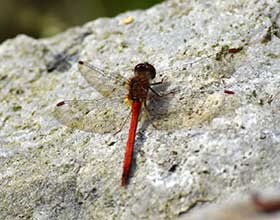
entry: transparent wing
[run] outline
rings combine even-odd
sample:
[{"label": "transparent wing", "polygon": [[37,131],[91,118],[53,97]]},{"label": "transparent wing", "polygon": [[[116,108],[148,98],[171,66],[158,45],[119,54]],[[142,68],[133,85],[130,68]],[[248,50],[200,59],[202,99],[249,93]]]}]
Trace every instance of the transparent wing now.
[{"label": "transparent wing", "polygon": [[118,99],[111,99],[110,102],[106,102],[103,98],[98,100],[89,100],[91,101],[83,100],[69,100],[63,101],[58,103],[55,108],[53,114],[56,119],[63,124],[71,128],[76,128],[81,130],[86,131],[101,133],[116,132],[120,127],[123,123],[129,114],[129,108],[123,103]]},{"label": "transparent wing", "polygon": [[161,130],[175,130],[185,128],[190,128],[202,125],[209,122],[216,117],[223,115],[232,111],[239,106],[239,98],[235,95],[227,95],[222,92],[217,92],[207,94],[199,92],[195,93],[188,94],[184,94],[180,93],[161,98],[156,100],[154,99],[150,99],[148,106],[151,121],[155,127]]},{"label": "transparent wing", "polygon": [[[230,76],[234,70],[236,65],[233,61],[232,53],[240,50],[238,49],[232,48],[224,52],[223,48],[220,53],[207,56],[188,63],[177,70],[181,75],[185,70],[185,74],[190,74],[191,81],[186,81],[176,82],[176,90],[174,94],[158,98],[149,98],[148,108],[152,124],[159,129],[170,130],[195,127],[200,126],[211,121],[216,117],[229,113],[235,110],[239,105],[240,100],[237,94],[233,95],[228,95],[224,93],[222,79],[227,76]],[[168,86],[162,88],[163,92],[156,90],[160,93],[168,93]],[[229,60],[225,58],[227,54],[231,55]],[[217,56],[214,60],[210,57]]]},{"label": "transparent wing", "polygon": [[93,65],[86,61],[79,61],[78,68],[82,75],[87,81],[90,85],[91,85],[101,94],[106,97],[118,97],[124,94],[125,94],[125,86],[126,80],[124,77],[117,73],[107,73],[99,68]]}]

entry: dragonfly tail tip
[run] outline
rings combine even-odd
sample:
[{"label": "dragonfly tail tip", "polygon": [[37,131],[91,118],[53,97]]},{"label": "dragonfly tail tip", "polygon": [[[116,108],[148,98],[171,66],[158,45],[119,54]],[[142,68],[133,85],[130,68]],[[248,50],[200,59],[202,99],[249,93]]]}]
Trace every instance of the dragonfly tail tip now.
[{"label": "dragonfly tail tip", "polygon": [[126,186],[128,182],[128,177],[124,176],[123,176],[121,180],[121,185],[122,187],[126,187]]}]

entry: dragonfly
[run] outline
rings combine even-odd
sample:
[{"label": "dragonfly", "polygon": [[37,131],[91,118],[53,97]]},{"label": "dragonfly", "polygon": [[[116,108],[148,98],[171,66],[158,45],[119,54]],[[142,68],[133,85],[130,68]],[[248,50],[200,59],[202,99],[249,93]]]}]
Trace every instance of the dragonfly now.
[{"label": "dragonfly", "polygon": [[[58,121],[67,126],[73,128],[77,128],[81,130],[102,133],[112,132],[116,133],[122,128],[123,124],[131,113],[131,120],[130,125],[124,158],[122,178],[121,179],[121,185],[126,186],[127,185],[133,157],[133,153],[138,121],[142,106],[144,106],[146,112],[149,116],[149,111],[147,105],[148,95],[150,91],[158,97],[162,97],[163,96],[153,89],[152,87],[158,85],[163,84],[163,79],[159,82],[150,82],[156,77],[156,70],[154,66],[146,62],[137,64],[134,69],[134,76],[127,80],[124,77],[117,73],[107,73],[103,70],[93,65],[86,61],[79,61],[78,66],[79,70],[89,84],[90,84],[105,98],[93,100],[65,100],[56,104],[54,114]],[[124,113],[127,107],[131,109],[130,114]],[[124,97],[123,101],[118,98],[112,98],[115,97]],[[124,101],[127,105],[120,107],[123,103]],[[124,111],[120,109],[126,108]],[[125,95],[124,90],[127,94]],[[124,88],[126,84],[126,89]]]},{"label": "dragonfly", "polygon": [[[205,95],[200,92],[193,91],[189,93],[185,90],[183,96],[176,90],[163,94],[155,89],[160,87],[165,90],[170,84],[163,79],[158,82],[154,82],[157,72],[154,66],[146,62],[137,64],[134,68],[134,74],[131,78],[127,79],[118,72],[108,72],[94,65],[87,61],[78,61],[78,67],[79,71],[85,79],[101,96],[101,98],[90,100],[65,100],[57,103],[54,111],[54,115],[57,120],[68,127],[90,132],[103,133],[117,133],[122,129],[131,114],[131,118],[124,158],[121,185],[126,186],[128,182],[133,156],[135,140],[139,117],[142,109],[154,128],[162,130],[171,130],[183,128],[189,128],[211,118],[215,113],[208,109],[207,99]],[[200,111],[203,107],[207,109],[204,114]],[[214,111],[220,112],[219,105]],[[195,104],[195,100],[202,100]],[[181,85],[186,86],[186,82]],[[206,102],[206,107],[203,106]]]}]

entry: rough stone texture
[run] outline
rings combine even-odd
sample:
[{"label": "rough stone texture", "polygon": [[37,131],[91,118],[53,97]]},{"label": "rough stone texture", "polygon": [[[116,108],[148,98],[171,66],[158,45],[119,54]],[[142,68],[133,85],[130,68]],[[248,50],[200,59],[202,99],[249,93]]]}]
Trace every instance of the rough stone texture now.
[{"label": "rough stone texture", "polygon": [[[244,198],[250,192],[279,187],[280,151],[280,63],[279,2],[271,0],[261,1],[187,1],[171,0],[144,11],[127,12],[112,19],[99,19],[49,39],[36,40],[23,35],[7,41],[0,46],[0,87],[1,91],[0,122],[0,219],[188,219],[189,211],[200,213],[201,207],[211,203],[220,203]],[[138,133],[135,152],[136,159],[128,188],[121,188],[120,180],[127,129],[123,129],[118,135],[90,133],[68,128],[60,124],[54,119],[52,111],[56,103],[64,99],[93,99],[99,95],[91,88],[78,72],[76,63],[80,59],[89,59],[96,65],[110,71],[119,70],[126,78],[132,74],[130,70],[138,62],[149,61],[170,80],[170,88],[180,88],[177,94],[185,98],[184,109],[189,120],[182,121],[187,124],[181,127],[174,115],[178,128],[172,131],[156,130],[151,126]],[[135,20],[128,25],[121,22],[130,15]],[[225,94],[224,89],[234,91],[233,95]],[[239,52],[232,50],[242,48]]]}]

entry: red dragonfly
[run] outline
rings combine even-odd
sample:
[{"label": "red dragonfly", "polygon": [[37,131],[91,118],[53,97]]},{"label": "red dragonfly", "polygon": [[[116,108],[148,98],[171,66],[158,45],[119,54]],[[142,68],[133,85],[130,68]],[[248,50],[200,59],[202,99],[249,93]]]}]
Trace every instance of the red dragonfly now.
[{"label": "red dragonfly", "polygon": [[[121,75],[117,73],[108,73],[86,61],[79,61],[79,70],[88,83],[94,87],[96,91],[102,95],[102,99],[88,100],[67,100],[57,103],[54,113],[55,117],[63,124],[69,127],[87,131],[100,133],[117,132],[122,128],[128,117],[131,113],[131,119],[123,166],[123,170],[121,184],[123,186],[127,185],[132,161],[133,151],[139,115],[143,105],[149,120],[156,129],[171,130],[195,126],[209,120],[221,112],[220,107],[224,104],[220,95],[210,95],[208,96],[199,89],[195,90],[190,83],[182,83],[184,96],[180,96],[180,92],[176,92],[169,96],[164,95],[164,98],[156,98],[163,95],[161,95],[151,87],[161,85],[165,90],[169,85],[162,80],[159,82],[151,82],[156,76],[156,69],[150,63],[141,63],[136,65],[134,69],[134,76],[127,80]],[[210,107],[212,102],[215,103],[212,108]],[[128,104],[124,106],[124,100]]]},{"label": "red dragonfly", "polygon": [[[148,113],[147,106],[148,95],[149,91],[153,92],[156,96],[161,96],[151,87],[163,83],[163,81],[152,83],[150,82],[156,77],[156,71],[153,65],[146,63],[137,64],[134,69],[134,76],[127,80],[119,74],[115,73],[110,74],[85,61],[79,61],[79,70],[84,77],[103,97],[108,97],[107,102],[104,98],[95,100],[67,100],[57,103],[54,113],[55,117],[62,123],[71,128],[77,128],[81,130],[103,133],[120,131],[118,130],[123,126],[119,126],[127,119],[130,114],[124,113],[123,99],[121,100],[112,97],[125,97],[125,101],[131,108],[131,119],[123,166],[123,170],[121,184],[123,186],[127,185],[132,161],[134,145],[138,121],[142,105],[144,106],[149,116],[153,116]],[[125,84],[127,85],[126,96],[124,94],[125,90],[124,88]]]}]

